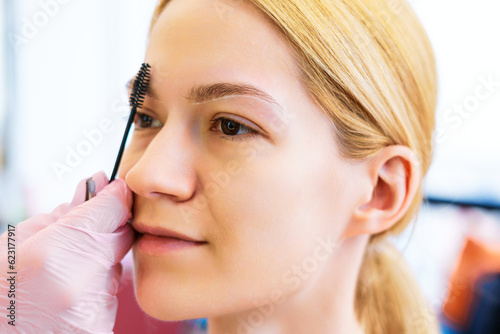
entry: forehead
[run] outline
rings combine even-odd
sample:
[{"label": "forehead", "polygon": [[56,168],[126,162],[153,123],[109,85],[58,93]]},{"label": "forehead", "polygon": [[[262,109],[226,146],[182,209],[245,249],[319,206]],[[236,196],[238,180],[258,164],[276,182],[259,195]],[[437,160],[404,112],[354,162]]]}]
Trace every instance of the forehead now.
[{"label": "forehead", "polygon": [[161,66],[165,75],[174,74],[178,69],[185,76],[191,73],[202,74],[212,78],[221,74],[231,75],[238,74],[256,77],[266,77],[267,81],[276,81],[278,76],[290,77],[294,72],[294,60],[291,49],[284,37],[257,8],[243,1],[235,0],[173,0],[165,8],[152,30],[146,55],[148,62],[155,64],[156,69]]},{"label": "forehead", "polygon": [[[319,123],[327,127],[330,122],[319,109],[307,88],[300,79],[293,50],[284,36],[258,9],[243,1],[223,0],[173,0],[166,7],[158,19],[151,32],[145,59],[152,67],[151,83],[161,95],[158,104],[167,109],[173,110],[184,106],[185,98],[192,87],[217,83],[235,83],[254,86],[270,95],[287,115],[295,119],[286,128],[291,131],[300,126],[304,128],[310,123],[316,130]],[[324,131],[331,131],[330,127]]]}]

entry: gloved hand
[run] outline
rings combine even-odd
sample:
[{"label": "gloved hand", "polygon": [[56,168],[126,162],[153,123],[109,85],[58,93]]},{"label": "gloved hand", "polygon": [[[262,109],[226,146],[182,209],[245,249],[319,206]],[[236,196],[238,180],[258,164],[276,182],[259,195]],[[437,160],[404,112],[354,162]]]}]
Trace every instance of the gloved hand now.
[{"label": "gloved hand", "polygon": [[[11,271],[7,259],[7,231],[0,237],[0,303],[2,311],[0,326],[0,333],[112,333],[116,317],[117,307],[117,294],[122,272],[121,261],[132,245],[135,237],[135,232],[127,222],[131,217],[132,193],[123,180],[117,179],[108,185],[108,181],[103,171],[93,175],[96,185],[97,196],[85,202],[85,180],[81,180],[71,203],[61,205],[49,214],[38,215],[20,223],[15,227],[16,261],[15,298],[7,298],[10,287],[7,272]],[[15,300],[16,312],[15,327],[8,325],[7,309],[11,300]]]}]

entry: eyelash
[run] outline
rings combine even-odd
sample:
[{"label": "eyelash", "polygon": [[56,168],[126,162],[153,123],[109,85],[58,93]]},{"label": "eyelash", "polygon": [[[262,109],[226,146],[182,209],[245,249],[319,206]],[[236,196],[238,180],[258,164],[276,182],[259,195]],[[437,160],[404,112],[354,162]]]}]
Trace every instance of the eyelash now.
[{"label": "eyelash", "polygon": [[[219,137],[226,140],[237,141],[242,140],[246,137],[252,137],[260,135],[259,132],[233,119],[229,117],[219,117],[211,121],[212,125],[210,130],[212,130],[223,121],[229,121],[234,123],[238,126],[238,132],[240,130],[244,131],[247,136],[239,135],[230,135],[220,134]],[[135,128],[138,130],[148,129],[150,127],[142,127],[138,125],[139,119],[145,116],[150,118],[151,122],[156,121],[153,117],[144,113],[137,112],[134,119]]]}]

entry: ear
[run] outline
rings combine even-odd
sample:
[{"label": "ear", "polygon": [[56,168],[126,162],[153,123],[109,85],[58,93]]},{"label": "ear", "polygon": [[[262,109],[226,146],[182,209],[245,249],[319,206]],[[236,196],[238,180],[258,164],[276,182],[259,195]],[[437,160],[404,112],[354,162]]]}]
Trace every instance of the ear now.
[{"label": "ear", "polygon": [[405,213],[414,199],[421,181],[420,165],[416,156],[409,147],[400,145],[393,145],[384,148],[375,156],[366,163],[365,174],[361,177],[367,177],[371,183],[361,195],[362,203],[355,208],[350,221],[344,232],[344,238],[364,234],[376,234],[392,227]]}]

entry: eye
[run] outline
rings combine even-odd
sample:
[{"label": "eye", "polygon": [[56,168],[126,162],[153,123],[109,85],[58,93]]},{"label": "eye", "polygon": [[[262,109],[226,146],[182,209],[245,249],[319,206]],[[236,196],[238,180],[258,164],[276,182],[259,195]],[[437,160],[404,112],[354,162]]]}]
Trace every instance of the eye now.
[{"label": "eye", "polygon": [[152,117],[144,113],[139,113],[139,112],[135,114],[134,122],[136,129],[144,129],[149,128],[160,127],[164,125],[159,121]]},{"label": "eye", "polygon": [[[247,134],[251,136],[259,135],[259,133],[251,128],[240,123],[230,118],[224,117],[220,117],[211,121],[213,125],[212,129],[219,129],[223,133],[221,136],[222,138],[232,140],[240,140],[243,138],[237,138],[243,135]],[[220,131],[216,130],[214,131]]]}]

